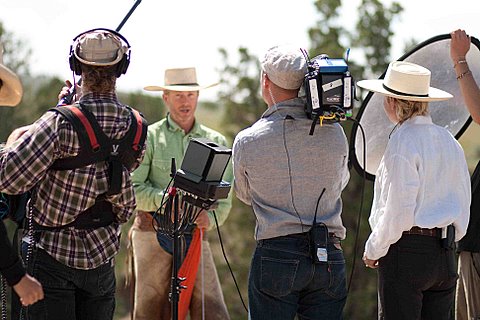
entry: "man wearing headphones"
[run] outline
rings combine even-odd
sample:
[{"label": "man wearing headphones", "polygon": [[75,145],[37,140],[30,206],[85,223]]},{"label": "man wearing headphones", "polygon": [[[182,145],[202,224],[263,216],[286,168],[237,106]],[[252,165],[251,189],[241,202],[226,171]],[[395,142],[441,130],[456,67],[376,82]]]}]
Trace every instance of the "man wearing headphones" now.
[{"label": "man wearing headphones", "polygon": [[83,157],[89,149],[75,123],[57,108],[48,111],[22,134],[14,133],[16,141],[8,143],[0,162],[0,191],[11,194],[18,194],[31,190],[31,196],[27,219],[29,233],[23,237],[23,252],[29,272],[42,283],[46,298],[22,311],[28,320],[45,319],[54,320],[77,319],[113,319],[115,304],[115,284],[114,259],[120,244],[121,224],[126,222],[132,214],[136,204],[129,173],[142,161],[144,147],[143,142],[139,143],[136,153],[132,153],[133,161],[127,165],[122,159],[120,167],[113,162],[114,152],[121,140],[131,135],[131,128],[138,126],[138,122],[133,115],[135,111],[119,102],[115,92],[116,78],[127,71],[129,59],[129,46],[125,39],[116,32],[106,29],[94,29],[77,36],[71,48],[70,67],[78,75],[82,76],[81,99],[72,106],[65,108],[74,112],[79,111],[87,117],[79,117],[87,132],[93,131],[99,138],[100,146],[91,144],[93,149],[103,151],[105,139],[111,143],[108,157],[85,162]]},{"label": "man wearing headphones", "polygon": [[286,46],[277,46],[268,50],[261,62],[262,72],[261,81],[262,97],[269,107],[259,120],[236,136],[233,147],[234,189],[238,198],[246,204],[251,206],[256,217],[255,237],[257,245],[251,264],[249,280],[249,315],[252,320],[279,319],[293,319],[297,316],[302,319],[342,319],[342,313],[346,300],[345,261],[339,241],[345,238],[346,231],[341,219],[342,207],[341,193],[349,180],[347,139],[341,126],[337,123],[330,124],[324,123],[309,135],[312,122],[305,112],[306,100],[297,96],[307,71],[306,62],[299,49]]}]

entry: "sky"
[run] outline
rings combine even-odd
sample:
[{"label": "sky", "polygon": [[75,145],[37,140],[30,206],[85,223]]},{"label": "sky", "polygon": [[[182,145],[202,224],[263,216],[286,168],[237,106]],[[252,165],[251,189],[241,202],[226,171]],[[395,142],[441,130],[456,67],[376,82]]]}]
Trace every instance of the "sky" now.
[{"label": "sky", "polygon": [[[232,56],[232,62],[236,62],[235,53],[238,47],[244,47],[260,58],[269,47],[283,43],[293,44],[306,49],[309,43],[307,30],[316,24],[318,16],[312,0],[176,0],[172,1],[142,0],[120,32],[131,44],[131,63],[126,74],[117,80],[117,89],[125,91],[137,91],[148,85],[162,85],[165,68],[196,66],[200,84],[218,82],[218,70],[223,67],[218,48],[225,48]],[[34,75],[45,74],[71,80],[73,76],[68,64],[68,53],[74,37],[87,30],[98,27],[116,29],[134,4],[136,0],[87,0],[75,1],[53,0],[0,0],[0,19],[6,29],[25,42],[32,49],[31,70]],[[398,0],[405,10],[393,26],[394,33],[392,59],[400,57],[403,53],[404,43],[413,37],[421,42],[439,34],[448,33],[460,27],[477,38],[480,31],[480,20],[471,0],[448,1],[444,0]],[[344,4],[340,22],[348,29],[354,33],[355,16],[360,0],[343,0]],[[213,95],[215,89],[209,89],[207,95]],[[381,0],[384,4],[389,5],[391,0]],[[358,53],[352,50],[349,57]]]}]

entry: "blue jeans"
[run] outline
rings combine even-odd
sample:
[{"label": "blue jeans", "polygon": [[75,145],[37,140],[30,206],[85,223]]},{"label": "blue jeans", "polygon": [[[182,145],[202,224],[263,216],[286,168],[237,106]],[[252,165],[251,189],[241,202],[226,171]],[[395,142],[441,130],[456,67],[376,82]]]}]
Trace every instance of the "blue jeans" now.
[{"label": "blue jeans", "polygon": [[57,261],[42,249],[34,249],[27,268],[35,278],[42,284],[45,295],[44,299],[23,310],[24,319],[29,320],[103,320],[113,319],[115,304],[115,277],[114,268],[110,262],[91,270],[83,270],[71,268]]},{"label": "blue jeans", "polygon": [[249,278],[249,316],[251,320],[282,319],[294,319],[295,315],[300,319],[343,319],[342,314],[346,299],[345,262],[343,252],[338,243],[329,242],[327,247],[328,255],[328,262],[315,264],[311,258],[309,241],[307,236],[292,235],[258,241],[256,250],[253,256]]}]

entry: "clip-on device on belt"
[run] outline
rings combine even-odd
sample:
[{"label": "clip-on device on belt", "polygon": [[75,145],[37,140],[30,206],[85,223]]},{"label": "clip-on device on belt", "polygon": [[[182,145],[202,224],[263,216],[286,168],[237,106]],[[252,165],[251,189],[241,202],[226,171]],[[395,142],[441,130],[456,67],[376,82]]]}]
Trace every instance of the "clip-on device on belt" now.
[{"label": "clip-on device on belt", "polygon": [[314,222],[309,232],[310,240],[311,252],[312,260],[316,263],[328,262],[328,250],[327,252],[328,235],[329,235],[327,226],[323,223],[318,223]]},{"label": "clip-on device on belt", "polygon": [[317,223],[316,220],[317,214],[318,204],[325,191],[324,187],[317,202],[317,206],[311,229],[310,229],[309,233],[311,253],[311,257],[315,264],[328,262],[328,254],[327,247],[329,234],[327,226],[323,222]]},{"label": "clip-on device on belt", "polygon": [[447,250],[452,250],[454,249],[455,241],[455,230],[454,226],[451,224],[446,227],[442,229],[442,240],[441,238],[442,243],[442,247]]}]

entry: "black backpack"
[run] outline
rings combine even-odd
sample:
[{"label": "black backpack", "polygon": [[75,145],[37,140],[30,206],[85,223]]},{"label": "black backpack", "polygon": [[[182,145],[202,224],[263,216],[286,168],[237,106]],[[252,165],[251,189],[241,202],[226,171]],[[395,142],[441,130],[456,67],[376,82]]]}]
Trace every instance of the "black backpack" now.
[{"label": "black backpack", "polygon": [[[49,170],[70,170],[83,167],[98,162],[107,161],[109,168],[109,189],[107,193],[97,198],[94,206],[81,213],[75,221],[67,225],[59,227],[46,227],[38,225],[33,226],[38,230],[54,230],[73,226],[80,229],[96,228],[111,224],[114,220],[111,204],[104,200],[106,196],[120,193],[121,188],[123,166],[132,169],[144,147],[147,131],[147,120],[137,111],[127,106],[132,120],[128,133],[121,139],[111,139],[107,137],[99,125],[94,115],[81,105],[63,106],[52,108],[48,111],[60,113],[73,127],[77,134],[81,148],[79,153],[75,156],[59,159],[54,162]],[[2,194],[3,199],[2,203],[6,206],[5,215],[20,226],[24,224],[26,215],[27,203],[31,195],[31,191],[18,195],[10,195]]]},{"label": "black backpack", "polygon": [[458,242],[457,250],[461,251],[480,252],[480,161],[479,161],[472,175],[471,179],[471,183],[472,199],[470,209],[470,218],[468,227],[466,235]]}]

